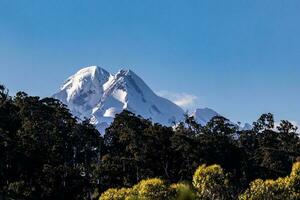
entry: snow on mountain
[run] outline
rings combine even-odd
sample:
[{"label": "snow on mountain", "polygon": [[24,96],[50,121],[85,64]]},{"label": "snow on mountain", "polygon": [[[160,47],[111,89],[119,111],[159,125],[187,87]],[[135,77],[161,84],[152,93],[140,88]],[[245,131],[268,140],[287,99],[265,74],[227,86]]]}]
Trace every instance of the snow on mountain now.
[{"label": "snow on mountain", "polygon": [[[71,112],[80,119],[88,118],[102,134],[105,130],[113,121],[115,115],[121,112],[125,109],[152,121],[158,123],[165,125],[172,125],[172,123],[181,121],[184,117],[184,113],[183,109],[174,103],[167,99],[159,96],[154,93],[140,77],[130,70],[120,70],[117,74],[112,74],[104,69],[97,66],[90,66],[80,70],[65,81],[59,92],[53,95],[53,97],[60,100],[67,105]],[[204,125],[214,117],[219,115],[217,112],[209,108],[205,108],[201,109],[197,109],[194,113],[190,114],[195,117],[196,121],[202,125]],[[245,123],[245,126],[239,128],[243,130],[247,130],[251,128],[251,125]]]},{"label": "snow on mountain", "polygon": [[213,117],[218,116],[220,115],[215,111],[209,108],[207,108],[199,109],[201,108],[197,109],[196,110],[192,115],[199,124],[204,125],[208,123]]},{"label": "snow on mountain", "polygon": [[172,122],[182,120],[185,112],[178,106],[172,102],[164,98],[157,96],[146,84],[143,80],[130,70],[121,69],[118,73],[114,75],[99,67],[95,66],[91,66],[80,70],[66,81],[57,94],[53,95],[53,97],[58,99],[65,103],[73,114],[81,119],[90,118],[92,123],[95,124],[98,129],[102,133],[114,119],[115,115],[125,109],[130,111],[145,118],[150,119],[154,122],[160,123],[166,125],[171,125]]},{"label": "snow on mountain", "polygon": [[[212,109],[208,108],[204,108],[202,109],[196,109],[196,110],[192,115],[198,123],[202,125],[206,125],[213,117],[217,116],[221,116],[221,115]],[[239,130],[248,130],[252,129],[252,126],[250,124],[246,123],[243,125],[242,125],[238,123],[230,122],[234,125],[237,126]]]},{"label": "snow on mountain", "polygon": [[240,130],[250,130],[254,127],[250,124],[248,123],[245,123],[243,127],[240,127]]},{"label": "snow on mountain", "polygon": [[103,84],[107,82],[111,76],[110,73],[103,69],[96,66],[92,66],[80,70],[75,74],[67,79],[64,84],[60,89],[60,91],[56,94],[52,96],[60,100],[68,106],[72,113],[76,116],[80,118],[89,117],[92,113],[93,108],[97,105],[104,93]]}]

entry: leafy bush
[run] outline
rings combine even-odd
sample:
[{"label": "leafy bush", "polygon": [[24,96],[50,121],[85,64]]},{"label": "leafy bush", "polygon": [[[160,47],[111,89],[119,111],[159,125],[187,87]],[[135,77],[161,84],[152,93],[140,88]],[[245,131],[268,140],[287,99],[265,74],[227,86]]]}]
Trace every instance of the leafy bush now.
[{"label": "leafy bush", "polygon": [[230,195],[228,193],[230,192],[229,181],[227,177],[227,174],[225,174],[222,168],[218,165],[210,165],[212,166],[201,165],[196,171],[193,177],[193,184],[196,190],[197,190],[198,196],[202,199],[207,199],[211,200],[218,199],[229,199]]},{"label": "leafy bush", "polygon": [[250,188],[245,191],[239,198],[241,200],[280,200],[284,199],[291,200],[296,200],[300,199],[300,162],[298,162],[293,165],[292,171],[290,175],[284,178],[279,178],[276,180],[266,180],[264,181],[260,179],[258,179],[254,181],[250,184]]},{"label": "leafy bush", "polygon": [[291,199],[296,200],[300,199],[300,162],[298,162],[294,164],[292,170],[290,177],[288,177],[288,184],[286,185],[290,190]]},{"label": "leafy bush", "polygon": [[156,178],[151,179],[143,180],[136,185],[131,188],[113,189],[109,189],[100,196],[99,200],[137,200],[135,199],[150,200],[154,199],[161,200],[159,199],[164,200],[171,199],[171,191],[169,187],[165,183],[165,182],[160,179]]},{"label": "leafy bush", "polygon": [[136,197],[136,199],[151,200],[156,199],[160,200],[158,199],[166,200],[170,198],[171,194],[171,192],[169,188],[165,183],[165,182],[160,179],[156,178],[154,178],[152,179],[142,180],[142,181],[133,187],[133,195],[131,195],[131,199],[132,198]]},{"label": "leafy bush", "polygon": [[172,199],[177,200],[194,200],[196,199],[196,195],[192,188],[189,185],[181,183],[177,183],[179,184],[172,184],[170,187],[170,188],[172,192]]},{"label": "leafy bush", "polygon": [[[160,200],[194,200],[198,199],[205,200],[223,200],[234,199],[233,195],[231,194],[232,188],[229,182],[228,176],[219,165],[209,165],[211,166],[200,165],[193,176],[193,186],[183,183],[168,185],[162,180],[157,178],[143,180],[131,188],[113,189],[108,190],[102,194],[99,200],[153,200],[151,199]],[[298,162],[293,165],[291,175],[284,178],[279,178],[276,180],[266,180],[258,179],[250,183],[250,187],[242,194],[237,199],[242,200],[300,200],[300,162]]]},{"label": "leafy bush", "polygon": [[131,189],[127,188],[122,188],[120,189],[109,189],[100,196],[99,200],[126,200],[129,195],[130,197]]},{"label": "leafy bush", "polygon": [[276,180],[278,181],[268,180],[264,181],[260,179],[253,181],[250,185],[250,189],[248,189],[245,193],[241,195],[239,199],[242,200],[275,200],[288,199],[288,192],[285,185],[286,184],[284,179]]}]

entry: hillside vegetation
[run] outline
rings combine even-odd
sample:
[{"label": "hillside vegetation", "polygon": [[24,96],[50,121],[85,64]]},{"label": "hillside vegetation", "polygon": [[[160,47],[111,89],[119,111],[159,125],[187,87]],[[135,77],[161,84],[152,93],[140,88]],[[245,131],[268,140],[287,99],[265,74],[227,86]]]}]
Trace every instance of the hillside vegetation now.
[{"label": "hillside vegetation", "polygon": [[250,183],[250,187],[245,192],[241,193],[237,198],[234,194],[232,189],[233,185],[229,180],[228,176],[219,165],[213,165],[209,166],[203,165],[199,166],[194,175],[192,184],[190,183],[179,183],[170,185],[160,179],[155,178],[143,180],[131,188],[109,189],[100,196],[99,200],[134,200],[138,199],[147,200],[157,199],[166,200],[225,200],[229,199],[250,200],[296,200],[300,199],[300,161],[294,164],[291,174],[284,178],[279,178],[276,180],[264,180],[258,179]]},{"label": "hillside vegetation", "polygon": [[226,118],[219,116],[215,117],[205,126],[198,125],[192,117],[186,117],[184,122],[177,124],[175,128],[154,124],[150,120],[141,118],[128,111],[124,111],[116,116],[113,122],[102,137],[96,129],[87,120],[81,121],[72,116],[66,106],[57,100],[49,98],[32,97],[21,91],[11,98],[4,86],[0,86],[0,199],[100,199],[156,199],[254,199],[299,199],[300,174],[299,165],[297,159],[300,155],[300,142],[296,127],[288,121],[283,120],[278,127],[274,127],[274,119],[272,113],[264,114],[254,123],[252,130],[241,131]]}]

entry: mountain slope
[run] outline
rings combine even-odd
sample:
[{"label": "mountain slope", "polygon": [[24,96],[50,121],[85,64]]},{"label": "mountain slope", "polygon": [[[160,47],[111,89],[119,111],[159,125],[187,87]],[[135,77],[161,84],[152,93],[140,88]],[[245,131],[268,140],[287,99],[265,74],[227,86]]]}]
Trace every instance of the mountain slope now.
[{"label": "mountain slope", "polygon": [[[67,105],[73,115],[81,119],[89,118],[91,121],[102,134],[105,130],[113,121],[115,115],[121,112],[125,109],[130,111],[147,119],[151,119],[153,122],[171,126],[173,122],[178,122],[183,120],[184,112],[182,108],[167,99],[166,99],[155,94],[140,77],[130,70],[125,70],[123,69],[114,75],[104,69],[97,66],[90,66],[80,70],[65,81],[59,92],[53,95],[53,97],[60,100]],[[214,117],[219,115],[217,112],[209,108],[205,108],[201,109],[198,109],[190,115],[193,116],[199,124],[204,125]],[[251,128],[251,125],[245,123],[244,127],[239,126],[241,130],[247,130]]]},{"label": "mountain slope", "polygon": [[218,116],[220,115],[215,111],[209,108],[204,108],[202,109],[198,108],[192,115],[198,123],[202,125],[206,125],[213,117]]},{"label": "mountain slope", "polygon": [[158,96],[148,87],[144,81],[133,72],[129,70],[121,70],[116,74],[114,75],[99,67],[95,66],[91,66],[80,70],[66,81],[58,93],[53,95],[53,97],[58,99],[67,105],[73,114],[81,119],[90,118],[93,124],[103,133],[104,129],[113,121],[115,114],[119,113],[123,110],[126,109],[144,117],[150,119],[154,122],[160,123],[166,125],[171,125],[172,122],[182,120],[184,112],[181,108],[172,102],[164,98]]},{"label": "mountain slope", "polygon": [[60,100],[68,106],[72,113],[76,116],[80,118],[89,117],[90,114],[92,114],[92,110],[98,103],[104,92],[103,84],[107,82],[111,76],[110,73],[103,69],[96,66],[92,66],[80,70],[75,74],[68,78],[60,89],[60,91],[56,94],[52,96]]}]

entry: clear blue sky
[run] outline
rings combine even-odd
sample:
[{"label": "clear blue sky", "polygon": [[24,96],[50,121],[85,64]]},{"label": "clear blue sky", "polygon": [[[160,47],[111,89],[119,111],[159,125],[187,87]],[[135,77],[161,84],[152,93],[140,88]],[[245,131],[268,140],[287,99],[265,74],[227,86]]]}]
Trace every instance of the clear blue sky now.
[{"label": "clear blue sky", "polygon": [[190,95],[198,98],[191,107],[197,105],[210,107],[233,120],[253,121],[263,112],[273,112],[278,119],[294,120],[300,122],[300,0],[190,0],[186,1],[182,0],[63,0],[0,0],[0,82],[6,85],[13,93],[19,90],[25,91],[32,95],[49,96],[55,92],[66,78],[83,66],[92,65],[99,65],[114,73],[121,67],[130,68],[143,78],[150,87],[157,91],[169,92],[173,95]]}]

